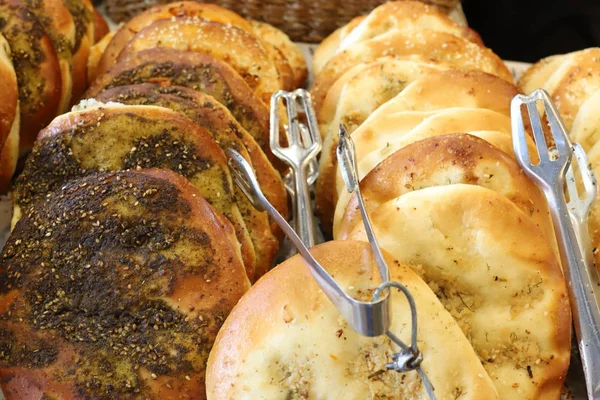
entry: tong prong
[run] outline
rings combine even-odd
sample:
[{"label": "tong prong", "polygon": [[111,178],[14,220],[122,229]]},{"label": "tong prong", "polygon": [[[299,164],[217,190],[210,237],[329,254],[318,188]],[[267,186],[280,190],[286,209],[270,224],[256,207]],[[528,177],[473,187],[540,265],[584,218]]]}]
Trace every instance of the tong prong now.
[{"label": "tong prong", "polygon": [[312,255],[300,237],[275,208],[271,205],[262,192],[252,169],[246,160],[234,149],[227,149],[228,161],[237,184],[241,186],[244,193],[257,208],[266,211],[280,227],[297,249],[308,266],[311,273],[325,294],[336,307],[340,313],[352,328],[361,335],[371,337],[383,335],[389,330],[389,293],[374,302],[361,302],[348,295],[344,291]]},{"label": "tong prong", "polygon": [[265,211],[264,205],[267,201],[266,198],[260,189],[260,186],[250,164],[246,161],[242,155],[232,148],[229,148],[225,151],[228,158],[228,164],[234,181],[240,188],[256,209],[260,211]]},{"label": "tong prong", "polygon": [[538,150],[538,155],[541,162],[550,161],[548,146],[546,142],[545,136],[540,116],[538,112],[536,102],[527,102],[526,106],[533,133],[536,146]]},{"label": "tong prong", "polygon": [[349,192],[355,192],[357,196],[362,219],[366,234],[378,267],[382,281],[384,283],[389,281],[389,269],[384,259],[367,212],[360,189],[359,175],[356,160],[356,154],[354,144],[344,125],[340,123],[339,132],[339,140],[336,154],[343,179]]}]

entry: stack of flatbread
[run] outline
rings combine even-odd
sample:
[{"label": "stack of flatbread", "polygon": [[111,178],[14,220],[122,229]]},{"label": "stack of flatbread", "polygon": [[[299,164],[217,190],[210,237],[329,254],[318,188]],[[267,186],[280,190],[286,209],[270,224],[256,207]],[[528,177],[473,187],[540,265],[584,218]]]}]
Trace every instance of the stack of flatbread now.
[{"label": "stack of flatbread", "polygon": [[[313,253],[344,288],[356,298],[369,299],[378,283],[355,195],[347,192],[337,166],[335,154],[340,123],[350,132],[356,148],[361,191],[376,235],[390,266],[392,279],[401,282],[413,292],[419,313],[419,344],[423,353],[423,368],[435,386],[437,399],[559,399],[569,362],[571,315],[547,203],[539,188],[519,168],[511,146],[510,101],[519,92],[507,67],[470,29],[457,25],[442,13],[417,1],[388,2],[334,32],[316,49],[313,66],[316,77],[311,91],[324,141],[316,198],[321,227],[335,239],[313,249]],[[399,373],[385,370],[385,364],[398,348],[385,338],[362,338],[350,329],[313,280],[299,257],[289,260],[262,278],[240,301],[221,330],[209,360],[207,383],[208,399],[427,399],[425,389],[417,372]],[[411,322],[406,302],[400,294],[392,293],[393,330],[409,342]]]}]

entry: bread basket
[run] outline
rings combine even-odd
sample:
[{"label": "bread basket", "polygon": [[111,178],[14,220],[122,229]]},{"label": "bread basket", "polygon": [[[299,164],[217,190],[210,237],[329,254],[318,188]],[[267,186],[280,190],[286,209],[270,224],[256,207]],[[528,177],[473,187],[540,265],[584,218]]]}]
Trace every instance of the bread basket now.
[{"label": "bread basket", "polygon": [[[321,41],[329,34],[355,17],[365,14],[377,6],[385,2],[385,0],[242,0],[218,0],[205,2],[215,3],[238,13],[244,17],[266,22],[286,32],[293,41],[299,42],[316,43]],[[127,20],[133,16],[155,5],[167,3],[174,0],[106,0],[106,12],[113,21],[119,23]],[[459,20],[463,18],[459,0],[422,0],[427,3],[434,4],[446,12],[456,14]]]}]

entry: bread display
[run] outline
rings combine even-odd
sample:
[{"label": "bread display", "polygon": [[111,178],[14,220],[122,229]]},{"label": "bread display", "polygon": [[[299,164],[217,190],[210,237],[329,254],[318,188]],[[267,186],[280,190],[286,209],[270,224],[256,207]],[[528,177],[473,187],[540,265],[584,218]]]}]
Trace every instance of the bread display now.
[{"label": "bread display", "polygon": [[[287,399],[424,400],[433,388],[436,399],[561,400],[567,378],[571,384],[572,326],[580,314],[569,304],[570,285],[563,274],[552,210],[539,186],[522,169],[514,148],[510,101],[541,86],[551,94],[574,140],[584,145],[592,168],[600,174],[600,49],[588,49],[541,60],[517,81],[502,59],[486,46],[478,33],[435,8],[414,0],[387,1],[347,22],[314,48],[291,42],[288,30],[244,17],[218,5],[186,0],[156,5],[117,26],[108,23],[90,0],[1,0],[0,9],[0,84],[4,97],[0,109],[0,183],[13,205],[10,236],[0,256],[0,389],[6,400],[110,399],[247,400]],[[309,257],[289,256],[298,243],[274,210],[299,230],[302,242],[313,243],[303,228],[305,206],[314,208],[320,229],[310,251],[337,284],[355,300],[370,301],[379,295],[386,267],[378,259],[362,218],[367,215],[395,286],[388,286],[391,329],[366,328],[369,318],[385,315],[383,308],[365,309],[331,290],[331,283],[316,275]],[[299,158],[317,136],[312,111],[304,109],[306,96],[311,98],[322,141],[316,177],[311,159],[306,199],[297,173],[271,151],[273,133]],[[600,247],[600,202],[596,202],[588,220],[594,246]],[[534,164],[539,160],[531,126],[525,121],[526,142]],[[273,93],[300,88],[307,82],[310,92],[285,93],[274,108]],[[342,165],[338,165],[340,132],[347,133]],[[413,349],[404,348],[413,340],[411,313],[418,322]],[[355,176],[346,169],[351,158],[356,162]],[[352,184],[358,184],[365,204],[360,203]],[[279,111],[279,126],[269,116]]]},{"label": "bread display", "polygon": [[[416,371],[400,373],[384,370],[394,347],[388,337],[365,338],[353,331],[340,316],[338,311],[320,289],[301,258],[295,256],[272,270],[250,289],[234,309],[219,333],[207,366],[207,398],[211,400],[278,399],[428,399]],[[422,366],[435,386],[437,398],[498,399],[498,393],[459,326],[425,283],[406,264],[397,264],[390,254],[386,253],[391,277],[407,286],[413,295],[418,309],[419,343],[425,354]],[[368,299],[380,280],[368,243],[352,241],[332,241],[312,248],[311,252],[336,280],[354,296],[361,299]],[[406,343],[410,342],[410,311],[407,301],[399,294],[391,296],[392,328]]]},{"label": "bread display", "polygon": [[75,398],[120,399],[148,398],[165,399],[204,399],[206,361],[216,334],[228,313],[249,286],[232,225],[208,204],[197,189],[177,174],[162,169],[125,172],[93,174],[67,183],[28,211],[18,223],[3,251],[1,264],[0,333],[2,390],[7,399]]}]

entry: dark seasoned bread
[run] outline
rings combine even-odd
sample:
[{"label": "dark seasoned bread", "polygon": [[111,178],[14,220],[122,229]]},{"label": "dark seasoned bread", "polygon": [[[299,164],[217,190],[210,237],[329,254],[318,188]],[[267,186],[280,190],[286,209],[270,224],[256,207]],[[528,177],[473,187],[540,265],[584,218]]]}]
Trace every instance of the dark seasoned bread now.
[{"label": "dark seasoned bread", "polygon": [[64,4],[63,0],[20,0],[37,18],[44,28],[50,39],[57,54],[60,67],[61,81],[61,95],[58,113],[66,112],[71,101],[72,87],[72,75],[71,70],[72,54],[75,38],[75,26],[73,18],[67,7]]},{"label": "dark seasoned bread", "polygon": [[[150,105],[159,106],[171,109],[189,118],[210,132],[215,140],[224,151],[228,148],[233,148],[239,152],[251,163],[255,170],[257,178],[266,197],[282,215],[287,216],[287,194],[281,178],[279,174],[267,159],[264,153],[253,138],[237,122],[228,110],[209,95],[204,93],[180,86],[171,86],[163,87],[157,84],[137,84],[139,85],[120,86],[101,92],[95,99],[101,102],[115,102],[133,105]],[[281,232],[277,224],[273,222],[270,228],[275,232]],[[257,271],[256,277],[261,276],[265,271]]]},{"label": "dark seasoned bread", "polygon": [[2,101],[0,104],[0,193],[5,192],[14,173],[19,153],[19,117],[18,92],[17,79],[13,65],[10,47],[4,38],[0,33],[0,93],[2,93]]},{"label": "dark seasoned bread", "polygon": [[136,171],[96,174],[69,182],[30,209],[17,225],[3,251],[0,264],[0,385],[7,400],[26,399],[204,399],[206,362],[217,332],[230,311],[249,286],[243,267],[232,225],[203,199],[199,191],[179,175],[165,170]]},{"label": "dark seasoned bread", "polygon": [[271,56],[262,43],[257,37],[237,27],[216,22],[186,17],[174,17],[167,20],[160,20],[139,31],[129,42],[118,57],[117,62],[128,54],[148,49],[161,48],[168,48],[186,51],[203,53],[228,63],[245,81],[263,103],[269,107],[272,94],[286,87]]},{"label": "dark seasoned bread", "polygon": [[21,130],[20,147],[22,152],[27,152],[31,147],[40,129],[47,125],[59,110],[61,95],[61,77],[58,57],[50,39],[39,20],[21,3],[16,0],[1,0],[0,5],[0,31],[7,41],[11,49],[13,62],[18,84],[21,116]]},{"label": "dark seasoned bread", "polygon": [[266,154],[270,154],[269,139],[269,111],[256,97],[250,88],[228,64],[204,54],[167,49],[151,49],[128,55],[93,83],[86,93],[86,98],[94,98],[102,91],[113,87],[144,83],[158,83],[164,86],[178,85],[201,91],[210,95],[227,108],[241,125],[254,137]]},{"label": "dark seasoned bread", "polygon": [[175,112],[162,107],[144,106],[107,106],[69,113],[55,119],[52,124],[42,131],[17,183],[15,193],[16,206],[21,207],[23,214],[34,201],[68,181],[97,171],[145,168],[163,168],[178,172],[196,186],[209,203],[228,218],[233,224],[242,247],[242,254],[249,276],[253,276],[256,263],[271,264],[277,250],[278,244],[271,231],[267,214],[259,212],[250,204],[246,197],[235,193],[225,155],[207,131],[188,119]]},{"label": "dark seasoned bread", "polygon": [[72,98],[71,104],[77,103],[85,91],[88,85],[87,78],[87,60],[89,56],[91,47],[94,41],[94,26],[93,22],[94,12],[94,8],[90,0],[62,0],[72,15],[75,25],[75,38],[73,50],[72,67],[72,79],[73,83]]}]

